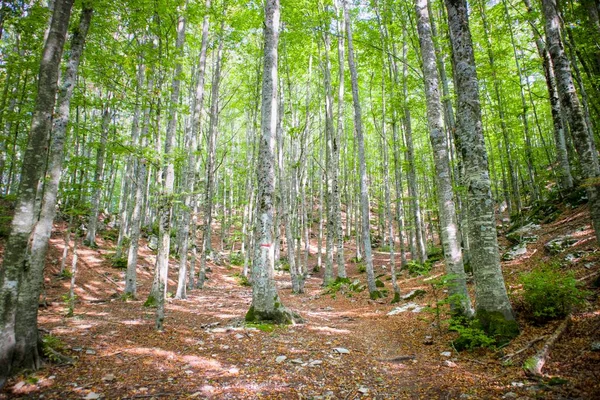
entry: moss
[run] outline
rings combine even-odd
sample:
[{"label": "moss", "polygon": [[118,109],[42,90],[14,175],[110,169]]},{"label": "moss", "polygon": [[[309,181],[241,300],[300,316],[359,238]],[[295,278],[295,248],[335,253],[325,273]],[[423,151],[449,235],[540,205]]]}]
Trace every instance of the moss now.
[{"label": "moss", "polygon": [[379,299],[384,297],[382,292],[377,290],[370,292],[370,299],[373,300]]},{"label": "moss", "polygon": [[391,302],[391,304],[394,304],[399,302],[400,300],[400,293],[396,292],[394,295],[394,297]]},{"label": "moss", "polygon": [[120,296],[120,300],[124,302],[126,302],[130,300],[135,300],[135,296],[131,293],[124,293]]},{"label": "moss", "polygon": [[144,302],[143,306],[145,307],[152,308],[156,308],[158,305],[157,299],[152,295],[149,295],[148,299]]},{"label": "moss", "polygon": [[519,335],[520,331],[518,324],[515,320],[509,320],[501,313],[496,311],[490,312],[482,310],[478,310],[476,313],[475,318],[484,332],[491,337],[493,337],[499,346],[501,346],[507,343],[511,340]]},{"label": "moss", "polygon": [[381,288],[385,287],[384,283],[380,280],[378,278],[375,282],[375,286],[379,288]]},{"label": "moss", "polygon": [[261,331],[266,332],[272,332],[274,331],[276,326],[274,324],[264,323],[246,323],[246,325],[244,326],[251,328],[255,328]]},{"label": "moss", "polygon": [[245,319],[246,323],[257,323],[261,324],[266,323],[270,324],[285,325],[290,324],[294,322],[299,323],[303,322],[302,318],[298,314],[288,310],[280,304],[272,311],[257,311],[252,305],[246,314]]}]

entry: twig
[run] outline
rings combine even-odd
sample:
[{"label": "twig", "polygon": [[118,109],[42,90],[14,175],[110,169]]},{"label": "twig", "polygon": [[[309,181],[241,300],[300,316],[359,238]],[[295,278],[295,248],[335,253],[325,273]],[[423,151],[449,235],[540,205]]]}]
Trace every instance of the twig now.
[{"label": "twig", "polygon": [[546,335],[543,335],[528,342],[524,347],[519,350],[505,356],[500,359],[504,362],[508,361],[515,356],[525,351],[530,348],[535,344],[540,341],[546,338]]}]

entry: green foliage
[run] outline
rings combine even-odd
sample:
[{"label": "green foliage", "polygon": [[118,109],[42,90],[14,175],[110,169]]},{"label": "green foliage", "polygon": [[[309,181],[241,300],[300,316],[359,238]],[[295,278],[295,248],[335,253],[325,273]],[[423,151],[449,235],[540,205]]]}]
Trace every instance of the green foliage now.
[{"label": "green foliage", "polygon": [[249,328],[255,328],[261,331],[266,332],[272,332],[274,331],[276,326],[274,324],[264,323],[258,323],[248,322],[244,325]]},{"label": "green foliage", "polygon": [[554,319],[564,317],[569,314],[572,308],[583,303],[585,298],[588,293],[580,289],[580,285],[576,280],[572,272],[562,273],[556,265],[546,265],[522,276],[521,281],[523,285],[523,299],[528,317],[536,322],[541,323]]},{"label": "green foliage", "polygon": [[249,287],[251,286],[251,284],[246,276],[239,272],[237,272],[233,274],[233,277],[235,277],[237,281],[240,286]]},{"label": "green foliage", "polygon": [[462,317],[455,317],[450,320],[449,330],[457,332],[460,335],[452,343],[454,347],[457,351],[470,350],[477,348],[494,348],[497,343],[495,338],[488,335],[483,329],[479,321],[475,319],[469,319]]},{"label": "green foliage", "polygon": [[77,298],[78,297],[74,294],[71,296],[70,294],[66,294],[61,297],[67,306],[67,312],[66,316],[71,318],[74,314],[74,309]]},{"label": "green foliage", "polygon": [[44,355],[50,362],[57,363],[62,361],[62,358],[59,353],[65,349],[65,344],[60,339],[55,336],[51,335],[45,335],[42,339],[42,352]]},{"label": "green foliage", "polygon": [[62,280],[63,279],[69,279],[72,277],[72,273],[70,270],[66,269],[65,269],[59,274],[58,278]]},{"label": "green foliage", "polygon": [[116,229],[107,229],[102,232],[102,238],[107,241],[111,241],[114,242],[118,240],[119,231]]},{"label": "green foliage", "polygon": [[377,279],[376,278],[375,285],[376,287],[380,288],[384,288],[385,286],[383,282],[381,280]]},{"label": "green foliage", "polygon": [[351,297],[353,293],[358,293],[363,291],[366,287],[360,283],[359,279],[352,281],[348,278],[337,277],[334,281],[328,284],[325,288],[325,294],[331,294],[333,298],[339,292],[346,295],[347,297]]},{"label": "green foliage", "polygon": [[430,264],[432,264],[443,259],[444,258],[443,249],[442,247],[436,246],[429,246],[427,250],[427,254],[428,260],[426,261]]},{"label": "green foliage", "polygon": [[120,296],[120,300],[124,302],[126,302],[130,300],[135,300],[135,296],[131,293],[124,293]]},{"label": "green foliage", "polygon": [[144,302],[143,306],[149,308],[156,308],[158,305],[157,300],[153,295],[149,295],[149,296],[145,302]]},{"label": "green foliage", "polygon": [[360,273],[365,273],[366,271],[366,264],[362,263],[361,263],[357,265],[357,272]]},{"label": "green foliage", "polygon": [[113,257],[111,260],[111,265],[113,268],[120,269],[126,269],[128,261],[127,259],[127,257],[123,257],[123,256],[119,258]]},{"label": "green foliage", "polygon": [[229,261],[231,265],[239,266],[243,265],[244,261],[244,258],[241,252],[231,252],[229,256]]},{"label": "green foliage", "polygon": [[428,260],[423,263],[419,263],[418,261],[412,260],[408,262],[407,262],[405,267],[409,272],[410,275],[427,275],[431,270],[432,265],[430,261]]}]

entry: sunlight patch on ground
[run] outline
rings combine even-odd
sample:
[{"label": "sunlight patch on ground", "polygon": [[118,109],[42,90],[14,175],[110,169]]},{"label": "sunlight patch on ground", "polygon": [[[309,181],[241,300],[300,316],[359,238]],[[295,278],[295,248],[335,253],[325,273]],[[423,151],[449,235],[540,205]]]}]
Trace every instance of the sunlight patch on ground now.
[{"label": "sunlight patch on ground", "polygon": [[339,329],[331,327],[325,326],[309,326],[308,329],[314,331],[325,333],[330,335],[337,334],[349,334],[352,332],[351,331],[344,329]]}]

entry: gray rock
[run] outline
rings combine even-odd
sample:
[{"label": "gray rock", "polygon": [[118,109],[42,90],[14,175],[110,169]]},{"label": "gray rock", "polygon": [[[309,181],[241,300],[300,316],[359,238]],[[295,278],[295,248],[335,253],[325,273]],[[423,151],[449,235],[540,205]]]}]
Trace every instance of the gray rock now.
[{"label": "gray rock", "polygon": [[87,349],[86,352],[86,354],[91,355],[95,355],[96,353],[96,351],[92,349]]},{"label": "gray rock", "polygon": [[600,342],[593,342],[591,345],[591,350],[594,351],[600,351]]},{"label": "gray rock", "polygon": [[334,348],[333,351],[339,354],[348,354],[351,352],[348,349],[340,347],[336,347],[338,348]]},{"label": "gray rock", "polygon": [[404,300],[412,300],[425,294],[426,294],[426,291],[421,289],[415,289],[406,294],[400,297]]},{"label": "gray rock", "polygon": [[514,246],[509,250],[502,256],[502,260],[506,261],[510,261],[514,260],[527,253],[527,248],[525,243],[521,243]]},{"label": "gray rock", "polygon": [[150,235],[148,239],[148,244],[147,246],[150,250],[155,251],[158,249],[158,237],[155,235]]},{"label": "gray rock", "polygon": [[448,367],[453,368],[457,367],[457,364],[449,360],[445,360],[443,363],[444,366]]},{"label": "gray rock", "polygon": [[369,391],[370,390],[366,387],[363,386],[359,387],[358,392],[359,392],[364,395],[365,393],[366,395]]},{"label": "gray rock", "polygon": [[533,223],[529,223],[507,234],[506,238],[514,244],[520,244],[533,243],[538,240],[538,236],[533,233],[541,228],[541,226]]},{"label": "gray rock", "polygon": [[84,396],[84,400],[96,400],[101,398],[101,394],[96,393],[94,392],[90,392],[85,398]]},{"label": "gray rock", "polygon": [[565,236],[560,236],[547,242],[543,247],[551,254],[556,254],[560,253],[569,247],[575,244],[578,240],[574,238],[570,235],[563,235]]},{"label": "gray rock", "polygon": [[313,360],[309,362],[308,366],[311,367],[315,367],[320,365],[324,363],[323,362],[322,360]]},{"label": "gray rock", "polygon": [[423,343],[423,344],[428,345],[432,345],[434,343],[433,338],[432,336],[425,336]]},{"label": "gray rock", "polygon": [[287,358],[286,356],[282,355],[277,357],[276,357],[275,361],[278,363],[280,363],[286,360]]},{"label": "gray rock", "polygon": [[452,353],[448,351],[444,351],[446,352],[441,352],[440,355],[444,357],[451,357],[452,355]]},{"label": "gray rock", "polygon": [[518,397],[516,393],[512,392],[508,392],[502,396],[502,399],[511,399],[516,398]]},{"label": "gray rock", "polygon": [[410,311],[414,312],[415,313],[420,313],[423,308],[423,307],[413,302],[411,302],[399,307],[397,307],[391,311],[386,314],[389,315],[394,315],[405,312]]}]

